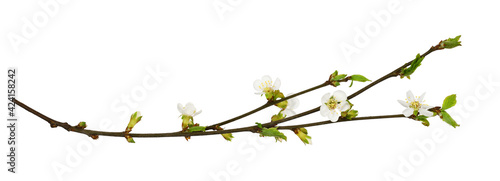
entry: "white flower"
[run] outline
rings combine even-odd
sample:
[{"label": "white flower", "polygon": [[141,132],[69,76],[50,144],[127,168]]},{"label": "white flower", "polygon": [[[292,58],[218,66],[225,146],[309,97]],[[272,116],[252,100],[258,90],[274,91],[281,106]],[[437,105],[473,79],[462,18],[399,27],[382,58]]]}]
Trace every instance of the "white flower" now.
[{"label": "white flower", "polygon": [[296,114],[294,110],[295,109],[299,106],[300,102],[299,102],[298,98],[291,98],[293,99],[288,99],[287,105],[286,109],[282,111],[282,114],[288,117],[291,116],[292,116]]},{"label": "white flower", "polygon": [[346,93],[340,90],[338,90],[334,92],[332,96],[328,93],[323,96],[321,100],[320,112],[322,116],[328,117],[332,122],[336,122],[341,114],[341,112],[346,111],[350,108],[350,104],[347,101],[347,97]]},{"label": "white flower", "polygon": [[274,85],[270,76],[266,75],[259,80],[260,79],[258,79],[254,81],[254,89],[258,91],[258,92],[255,93],[261,95],[266,93],[267,92],[271,92],[275,90],[278,90],[281,84],[281,82],[279,78],[276,78]]},{"label": "white flower", "polygon": [[432,107],[426,104],[423,104],[423,99],[425,95],[425,93],[424,93],[419,97],[415,97],[411,91],[408,91],[406,94],[406,101],[398,100],[399,103],[403,106],[407,108],[403,112],[404,116],[407,117],[411,116],[414,112],[414,111],[418,111],[419,114],[429,117],[433,116],[433,112],[426,110]]},{"label": "white flower", "polygon": [[178,103],[177,107],[179,112],[184,116],[194,117],[202,112],[201,110],[197,112],[195,107],[192,103],[188,102],[184,107],[182,104]]}]

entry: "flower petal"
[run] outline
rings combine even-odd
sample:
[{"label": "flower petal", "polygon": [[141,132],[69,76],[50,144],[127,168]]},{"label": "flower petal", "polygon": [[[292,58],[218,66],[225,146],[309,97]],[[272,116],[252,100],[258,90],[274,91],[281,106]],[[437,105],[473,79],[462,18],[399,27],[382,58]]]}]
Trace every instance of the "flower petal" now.
[{"label": "flower petal", "polygon": [[271,77],[268,75],[264,75],[261,80],[262,84],[263,82],[265,86],[267,81],[268,84],[269,82],[269,85],[267,86],[271,87],[272,85],[271,86],[272,81]]},{"label": "flower petal", "polygon": [[321,101],[322,105],[327,102],[329,101],[327,100],[329,100],[331,96],[330,97],[330,93],[327,93],[323,95],[321,99]]},{"label": "flower petal", "polygon": [[178,103],[177,106],[178,111],[182,114],[183,114],[184,108],[181,103]]},{"label": "flower petal", "polygon": [[329,117],[330,121],[335,122],[337,122],[339,117],[339,114],[337,112],[333,111],[328,115],[328,119]]},{"label": "flower petal", "polygon": [[432,108],[433,107],[426,104],[422,104],[421,107],[421,108],[426,109]]},{"label": "flower petal", "polygon": [[282,114],[287,116],[288,117],[292,116],[296,114],[293,110],[287,109],[283,111],[282,110]]},{"label": "flower petal", "polygon": [[403,113],[405,117],[408,117],[412,115],[414,111],[414,109],[410,108],[408,108],[404,110]]},{"label": "flower petal", "polygon": [[335,100],[338,101],[345,101],[347,100],[347,96],[345,92],[341,90],[338,90],[334,92],[333,95]]},{"label": "flower petal", "polygon": [[186,104],[184,109],[184,113],[182,113],[186,115],[193,116],[195,114],[196,110],[195,106],[190,102]]},{"label": "flower petal", "polygon": [[197,111],[197,112],[193,114],[193,117],[200,114],[202,111],[203,110],[201,110]]},{"label": "flower petal", "polygon": [[328,108],[325,104],[322,104],[320,107],[320,114],[325,117],[326,116],[328,115],[330,110]]},{"label": "flower petal", "polygon": [[434,113],[425,109],[421,109],[423,108],[419,109],[419,113],[425,116],[430,117],[434,115]]},{"label": "flower petal", "polygon": [[418,98],[418,102],[422,103],[423,100],[426,93],[425,92]]},{"label": "flower petal", "polygon": [[407,90],[406,97],[407,95],[407,100],[410,102],[416,101],[414,99],[414,97],[413,93],[409,90],[408,92]]},{"label": "flower petal", "polygon": [[397,101],[403,106],[408,108],[409,106],[409,104],[404,101],[400,100]]},{"label": "flower petal", "polygon": [[262,84],[261,80],[255,80],[253,84],[255,90],[260,91],[264,90],[262,89],[264,88],[260,85]]},{"label": "flower petal", "polygon": [[276,79],[273,86],[273,90],[278,90],[280,88],[281,84],[281,82],[279,78],[276,78]]},{"label": "flower petal", "polygon": [[[297,108],[298,107],[300,103],[298,98],[291,98],[293,99],[288,99],[288,104],[286,109],[288,109],[292,110]],[[289,93],[288,97],[290,95]]]},{"label": "flower petal", "polygon": [[341,112],[347,111],[350,107],[350,104],[346,101],[342,101],[339,105],[340,108],[339,108]]}]

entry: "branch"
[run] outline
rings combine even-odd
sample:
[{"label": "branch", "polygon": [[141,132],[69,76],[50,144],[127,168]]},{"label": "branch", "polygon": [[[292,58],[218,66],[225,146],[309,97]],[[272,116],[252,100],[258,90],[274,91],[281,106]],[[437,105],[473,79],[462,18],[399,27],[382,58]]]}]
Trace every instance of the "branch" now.
[{"label": "branch", "polygon": [[[372,87],[380,83],[389,78],[398,76],[401,72],[402,69],[407,67],[410,66],[413,61],[414,60],[412,60],[397,68],[386,75],[378,79],[354,93],[348,96],[347,99],[349,100],[353,98],[367,90]],[[271,126],[269,125],[275,126],[282,123],[301,117],[318,111],[320,110],[320,106],[317,107],[312,109],[298,114],[293,116],[288,117],[277,121],[271,122],[262,125]],[[437,46],[432,46],[429,50],[420,56],[420,57],[424,57],[437,50],[439,50],[444,49],[440,47],[441,42],[436,45]]]},{"label": "branch", "polygon": [[217,123],[206,127],[206,130],[215,130],[219,126],[225,125],[250,115],[266,108],[279,103],[298,96],[315,90],[329,85],[332,83],[328,81],[316,86],[302,91],[285,97],[281,99],[273,101],[269,101],[265,104],[248,112],[235,117],[222,122]]},{"label": "branch", "polygon": [[[76,126],[72,126],[65,122],[60,122],[53,119],[44,115],[28,106],[16,99],[13,99],[13,102],[28,111],[44,120],[49,123],[52,128],[61,127],[65,129],[70,132],[74,132],[84,134],[97,140],[98,136],[123,137],[127,135],[133,137],[140,137],[144,138],[151,137],[174,137],[197,136],[201,136],[223,134],[227,133],[248,132],[259,132],[260,128],[257,126],[251,126],[233,129],[221,130],[216,131],[198,132],[181,132],[159,133],[137,133],[115,132],[98,131],[89,129],[79,128]],[[380,119],[389,118],[404,118],[404,115],[400,114],[395,115],[389,115],[375,116],[359,117],[348,120],[344,118],[339,119],[338,122],[344,122],[360,120]],[[325,121],[319,122],[306,124],[286,126],[278,127],[278,129],[286,129],[291,130],[297,128],[315,126],[333,123],[337,122]],[[273,127],[273,126],[264,124],[261,126],[268,128]]]}]

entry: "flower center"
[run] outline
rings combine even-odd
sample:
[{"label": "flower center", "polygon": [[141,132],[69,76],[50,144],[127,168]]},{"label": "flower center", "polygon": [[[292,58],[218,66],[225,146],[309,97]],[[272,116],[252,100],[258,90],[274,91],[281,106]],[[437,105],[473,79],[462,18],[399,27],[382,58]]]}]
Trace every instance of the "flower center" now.
[{"label": "flower center", "polygon": [[271,87],[265,87],[263,90],[263,92],[272,92],[273,91]]},{"label": "flower center", "polygon": [[414,101],[410,103],[409,107],[415,109],[416,110],[420,109],[421,105],[418,101]]},{"label": "flower center", "polygon": [[336,108],[338,104],[338,103],[333,97],[333,96],[324,104],[331,110],[332,110]]},{"label": "flower center", "polygon": [[272,90],[272,81],[268,81],[270,80],[263,82],[262,82],[260,86],[258,87],[264,91],[262,92],[271,92]]}]

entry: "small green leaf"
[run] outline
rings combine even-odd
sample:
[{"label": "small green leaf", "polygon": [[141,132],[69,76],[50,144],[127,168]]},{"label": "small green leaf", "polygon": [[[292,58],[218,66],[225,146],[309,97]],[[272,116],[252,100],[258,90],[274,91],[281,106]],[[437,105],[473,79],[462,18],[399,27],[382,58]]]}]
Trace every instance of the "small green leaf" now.
[{"label": "small green leaf", "polygon": [[352,80],[351,79],[351,83],[349,87],[352,87],[354,81]]},{"label": "small green leaf", "polygon": [[332,78],[338,75],[338,71],[336,69],[335,72],[331,74],[331,76]]},{"label": "small green leaf", "polygon": [[430,124],[428,120],[426,119],[429,117],[422,115],[420,115],[415,118],[415,119],[422,122],[423,125],[428,127]]},{"label": "small green leaf", "polygon": [[410,79],[410,75],[413,74],[416,69],[420,66],[422,61],[423,61],[424,57],[421,57],[420,54],[417,54],[416,58],[413,60],[409,68],[403,68],[400,74],[401,78],[406,77],[409,79]]},{"label": "small green leaf", "polygon": [[191,126],[193,127],[189,127],[188,131],[191,132],[198,132],[202,131],[200,132],[205,132],[205,128],[207,127],[203,126]]},{"label": "small green leaf", "polygon": [[335,81],[337,81],[342,79],[346,77],[348,75],[346,74],[341,74],[336,76],[332,79]]},{"label": "small green leaf", "polygon": [[276,141],[281,141],[281,139],[285,140],[286,142],[287,138],[283,133],[282,133],[277,130],[278,129],[274,127],[272,128],[262,128],[262,131],[260,132],[260,136],[273,137],[277,138],[276,139]]},{"label": "small green leaf", "polygon": [[361,82],[372,81],[368,79],[362,75],[356,74],[355,75],[351,75],[351,80]]},{"label": "small green leaf", "polygon": [[256,126],[262,129],[263,128],[261,123],[257,122],[254,123],[258,125]]},{"label": "small green leaf", "polygon": [[443,111],[441,112],[442,116],[442,120],[449,124],[455,128],[459,126],[460,126],[460,125],[456,123],[456,121],[445,111]]},{"label": "small green leaf", "polygon": [[461,35],[459,35],[454,38],[448,38],[447,40],[441,41],[440,46],[439,48],[443,49],[444,48],[450,49],[458,46],[461,46],[461,41],[459,41],[461,37]]},{"label": "small green leaf", "polygon": [[443,102],[442,107],[441,109],[444,110],[448,109],[456,105],[457,101],[456,98],[456,94],[452,94],[452,95],[446,97]]},{"label": "small green leaf", "polygon": [[232,141],[232,138],[234,138],[232,134],[233,133],[224,133],[226,134],[221,134],[225,140],[226,139],[228,141]]}]

